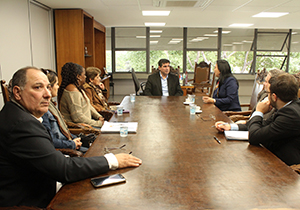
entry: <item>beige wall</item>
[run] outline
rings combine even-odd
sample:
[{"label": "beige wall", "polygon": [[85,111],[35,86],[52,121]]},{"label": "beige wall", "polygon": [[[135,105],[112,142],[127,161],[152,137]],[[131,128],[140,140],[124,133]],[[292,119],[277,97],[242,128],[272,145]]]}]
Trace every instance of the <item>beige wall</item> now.
[{"label": "beige wall", "polygon": [[[0,0],[0,25],[1,29],[0,38],[0,79],[4,79],[7,83],[11,78],[14,72],[19,69],[26,66],[33,66],[54,69],[55,65],[52,25],[52,13],[50,9],[39,5],[29,0]],[[0,100],[0,109],[3,105],[3,98],[1,95]]]}]

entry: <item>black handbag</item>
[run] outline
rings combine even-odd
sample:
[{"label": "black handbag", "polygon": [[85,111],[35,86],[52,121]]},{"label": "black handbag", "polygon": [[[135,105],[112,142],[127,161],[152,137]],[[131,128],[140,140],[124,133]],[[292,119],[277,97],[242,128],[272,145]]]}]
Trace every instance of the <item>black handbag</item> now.
[{"label": "black handbag", "polygon": [[96,138],[98,136],[93,133],[87,134],[89,135],[83,135],[85,134],[81,133],[77,136],[81,138],[82,146],[85,147],[89,148],[92,144]]}]

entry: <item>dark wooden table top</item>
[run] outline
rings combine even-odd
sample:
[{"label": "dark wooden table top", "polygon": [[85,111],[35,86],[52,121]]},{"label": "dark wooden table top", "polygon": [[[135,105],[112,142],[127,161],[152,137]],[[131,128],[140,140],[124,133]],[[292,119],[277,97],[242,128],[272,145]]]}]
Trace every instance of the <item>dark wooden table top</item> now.
[{"label": "dark wooden table top", "polygon": [[[60,190],[50,204],[48,208],[55,209],[151,209],[173,209],[177,210],[188,209],[277,209],[281,208],[294,209],[300,208],[300,180],[298,175],[291,169],[265,148],[250,145],[245,141],[227,141],[222,133],[218,133],[213,127],[215,120],[230,121],[221,111],[211,104],[203,104],[200,96],[196,98],[196,103],[201,106],[203,113],[190,117],[189,106],[183,105],[184,97],[153,97],[141,96],[136,98],[135,102],[131,103],[129,97],[125,97],[122,103],[125,109],[130,110],[130,114],[125,114],[119,117],[115,115],[110,121],[138,121],[138,130],[136,134],[130,134],[126,137],[121,137],[117,134],[102,134],[94,143],[87,153],[86,157],[104,154],[104,147],[118,147],[126,143],[124,149],[112,150],[113,153],[128,152],[132,151],[134,155],[142,159],[143,163],[139,168],[130,168],[111,171],[107,174],[122,173],[127,180],[125,184],[120,184],[96,189],[91,184],[89,179],[66,185]],[[219,145],[212,137],[216,135],[221,142]]]}]

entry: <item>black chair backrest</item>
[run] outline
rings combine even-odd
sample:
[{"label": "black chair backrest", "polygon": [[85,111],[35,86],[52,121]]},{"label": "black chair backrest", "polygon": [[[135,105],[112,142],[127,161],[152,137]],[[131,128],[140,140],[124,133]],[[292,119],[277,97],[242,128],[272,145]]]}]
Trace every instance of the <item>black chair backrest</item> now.
[{"label": "black chair backrest", "polygon": [[135,72],[133,68],[131,69],[132,77],[134,83],[136,94],[137,95],[139,95],[140,84]]}]

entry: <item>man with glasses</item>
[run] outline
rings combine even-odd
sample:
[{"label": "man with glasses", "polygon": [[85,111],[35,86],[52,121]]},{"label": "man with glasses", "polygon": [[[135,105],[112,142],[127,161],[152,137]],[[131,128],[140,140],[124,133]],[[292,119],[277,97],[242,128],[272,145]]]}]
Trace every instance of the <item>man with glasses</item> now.
[{"label": "man with glasses", "polygon": [[176,75],[172,74],[170,74],[170,61],[166,59],[160,59],[158,63],[159,67],[158,66],[159,71],[149,76],[146,85],[144,92],[146,96],[182,96],[183,92],[181,88],[179,83],[179,79]]}]

